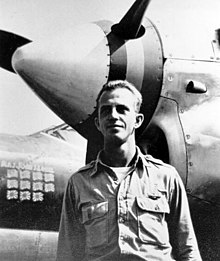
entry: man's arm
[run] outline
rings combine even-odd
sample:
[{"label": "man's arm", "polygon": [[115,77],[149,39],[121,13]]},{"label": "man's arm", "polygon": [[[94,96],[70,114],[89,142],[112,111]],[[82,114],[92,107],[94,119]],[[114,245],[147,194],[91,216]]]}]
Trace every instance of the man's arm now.
[{"label": "man's arm", "polygon": [[177,173],[174,181],[174,185],[171,193],[170,204],[170,214],[168,218],[169,231],[171,243],[174,249],[175,256],[178,261],[202,261],[199,251],[198,246],[191,219],[188,201],[185,189],[181,179]]},{"label": "man's arm", "polygon": [[71,183],[69,180],[65,193],[63,203],[59,233],[58,241],[57,256],[57,261],[82,261],[84,256],[85,237],[85,233],[81,223],[79,221],[79,216],[76,205],[75,200],[75,194]]}]

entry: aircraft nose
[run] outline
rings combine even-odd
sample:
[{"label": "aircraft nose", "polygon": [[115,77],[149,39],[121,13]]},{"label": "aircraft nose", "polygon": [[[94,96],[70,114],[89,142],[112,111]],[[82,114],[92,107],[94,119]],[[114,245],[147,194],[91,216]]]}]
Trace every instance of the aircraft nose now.
[{"label": "aircraft nose", "polygon": [[60,117],[73,126],[86,120],[90,114],[94,111],[95,104],[95,100],[100,89],[107,80],[109,72],[110,57],[108,43],[107,39],[103,31],[95,24],[86,24],[67,31],[53,39],[46,40],[42,43],[31,43],[17,49],[12,58],[12,64],[14,69],[39,97]]}]

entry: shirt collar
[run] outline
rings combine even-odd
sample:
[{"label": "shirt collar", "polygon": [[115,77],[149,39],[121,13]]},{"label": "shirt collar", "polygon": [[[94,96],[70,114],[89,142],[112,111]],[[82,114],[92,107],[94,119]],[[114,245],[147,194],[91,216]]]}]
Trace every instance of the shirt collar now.
[{"label": "shirt collar", "polygon": [[[139,167],[143,168],[145,166],[150,166],[149,162],[145,159],[145,155],[143,154],[142,153],[139,147],[136,146],[136,153],[134,159],[131,160],[134,161],[134,166],[136,167],[134,168]],[[104,151],[102,149],[98,154],[96,160],[95,160],[93,168],[90,174],[92,176],[96,174],[101,167],[107,167],[106,165],[102,163],[101,157],[101,153]]]}]

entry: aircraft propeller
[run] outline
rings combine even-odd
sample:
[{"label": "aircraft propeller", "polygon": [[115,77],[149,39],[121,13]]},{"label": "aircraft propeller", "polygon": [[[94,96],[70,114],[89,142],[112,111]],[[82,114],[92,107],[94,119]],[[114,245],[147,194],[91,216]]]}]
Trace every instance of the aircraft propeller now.
[{"label": "aircraft propeller", "polygon": [[117,35],[126,40],[130,39],[134,39],[142,35],[145,31],[143,26],[141,26],[142,20],[148,6],[151,0],[138,0],[134,2],[134,3],[119,23],[112,26],[112,32]]},{"label": "aircraft propeller", "polygon": [[14,73],[16,73],[15,72],[12,66],[12,57],[17,48],[31,42],[30,40],[21,36],[17,35],[13,33],[8,32],[1,30],[0,31],[0,66],[5,69]]}]

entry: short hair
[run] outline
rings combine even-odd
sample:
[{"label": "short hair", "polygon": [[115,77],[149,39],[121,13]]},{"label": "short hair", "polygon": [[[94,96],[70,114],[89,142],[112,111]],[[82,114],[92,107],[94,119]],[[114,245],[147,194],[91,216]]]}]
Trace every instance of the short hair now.
[{"label": "short hair", "polygon": [[99,104],[99,102],[100,98],[104,92],[108,92],[112,91],[116,89],[126,89],[130,91],[134,96],[136,99],[136,112],[139,112],[142,104],[142,101],[143,99],[141,94],[136,88],[133,84],[125,80],[113,80],[115,81],[110,81],[103,85],[103,86],[97,97],[96,102],[96,106],[98,110]]}]

